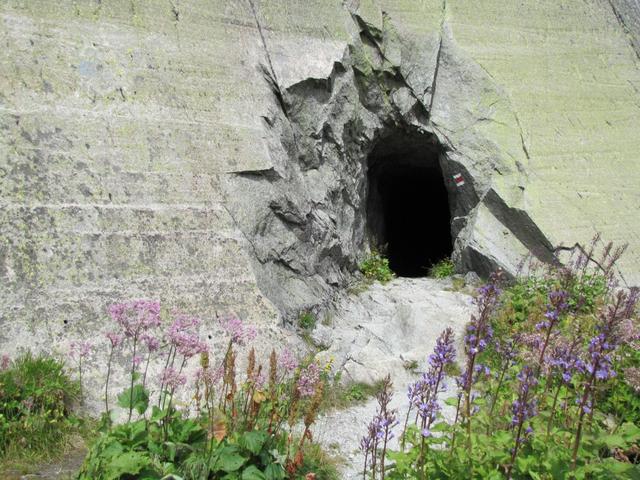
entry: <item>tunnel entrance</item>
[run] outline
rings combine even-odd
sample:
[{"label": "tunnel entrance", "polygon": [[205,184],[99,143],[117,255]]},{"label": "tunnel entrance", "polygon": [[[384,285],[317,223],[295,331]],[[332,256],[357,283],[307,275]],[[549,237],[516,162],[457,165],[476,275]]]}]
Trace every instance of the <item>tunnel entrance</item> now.
[{"label": "tunnel entrance", "polygon": [[408,277],[426,276],[431,266],[452,254],[451,221],[448,195],[439,161],[442,150],[435,137],[425,134],[408,134],[403,132],[386,137],[380,140],[368,158],[368,190],[367,213],[369,229],[373,245],[388,256],[391,269],[399,276]]}]

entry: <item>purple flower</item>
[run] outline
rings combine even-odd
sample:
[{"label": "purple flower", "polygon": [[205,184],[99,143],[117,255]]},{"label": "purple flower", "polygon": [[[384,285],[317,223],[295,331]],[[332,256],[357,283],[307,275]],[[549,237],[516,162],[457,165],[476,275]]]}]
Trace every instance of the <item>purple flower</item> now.
[{"label": "purple flower", "polygon": [[156,301],[140,299],[127,302],[114,304],[109,307],[108,311],[113,320],[120,326],[125,337],[130,338],[136,338],[145,331],[160,326],[160,302]]},{"label": "purple flower", "polygon": [[186,358],[190,358],[197,354],[203,353],[208,351],[208,346],[202,341],[194,330],[200,323],[200,319],[187,315],[176,313],[176,317],[167,331],[166,335],[171,345],[176,349],[177,353]]},{"label": "purple flower", "polygon": [[315,363],[311,363],[301,371],[296,388],[302,397],[310,397],[314,395],[317,387],[320,382],[320,367]]},{"label": "purple flower", "polygon": [[512,426],[521,426],[526,421],[537,414],[537,403],[533,396],[533,390],[538,383],[536,379],[534,370],[528,366],[524,366],[517,376],[519,382],[518,387],[518,398],[513,402],[512,407],[513,416],[512,421]]},{"label": "purple flower", "polygon": [[277,364],[278,368],[282,369],[286,373],[290,373],[294,371],[298,366],[298,362],[292,352],[288,348],[284,348],[281,352],[277,359]]},{"label": "purple flower", "polygon": [[376,466],[379,462],[379,468],[382,477],[384,477],[385,465],[385,460],[384,455],[386,451],[388,443],[394,436],[393,429],[398,425],[397,412],[389,408],[389,406],[392,396],[392,384],[389,375],[384,379],[382,389],[376,396],[378,404],[376,414],[368,426],[367,433],[361,440],[360,445],[365,455],[364,466],[364,470],[366,473],[369,467],[375,474]]},{"label": "purple flower", "polygon": [[123,336],[114,332],[109,332],[105,335],[109,340],[110,342],[113,349],[114,349],[121,345],[123,341]]},{"label": "purple flower", "polygon": [[4,370],[8,369],[11,361],[10,356],[7,354],[3,354],[1,359],[0,362],[0,370]]},{"label": "purple flower", "polygon": [[577,338],[570,345],[561,337],[559,342],[552,349],[549,359],[549,363],[553,371],[560,374],[561,379],[564,383],[569,384],[575,374],[584,371],[584,364],[575,353],[579,343]]},{"label": "purple flower", "polygon": [[445,386],[443,382],[446,366],[454,362],[455,358],[454,336],[451,328],[448,328],[441,333],[436,342],[434,352],[430,355],[428,360],[430,368],[415,382],[408,387],[408,396],[410,403],[410,408],[416,408],[421,419],[421,425],[423,430],[428,429],[436,418],[437,414],[440,410],[440,405],[438,401],[438,394],[444,390]]},{"label": "purple flower", "polygon": [[70,345],[70,355],[73,359],[82,360],[88,357],[92,353],[93,346],[90,342],[86,341],[73,341]]},{"label": "purple flower", "polygon": [[246,326],[242,320],[239,317],[232,315],[220,318],[220,322],[223,328],[234,344],[244,345],[246,343],[254,340],[257,334],[255,327],[251,326]]},{"label": "purple flower", "polygon": [[162,372],[161,379],[161,384],[173,390],[185,385],[186,381],[187,381],[186,376],[177,371],[172,367],[168,367]]}]

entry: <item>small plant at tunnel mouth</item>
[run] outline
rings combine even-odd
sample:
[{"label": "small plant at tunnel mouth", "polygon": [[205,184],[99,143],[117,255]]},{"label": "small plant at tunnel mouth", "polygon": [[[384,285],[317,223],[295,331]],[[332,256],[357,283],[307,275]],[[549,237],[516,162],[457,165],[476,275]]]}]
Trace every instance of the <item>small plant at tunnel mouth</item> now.
[{"label": "small plant at tunnel mouth", "polygon": [[[323,397],[324,383],[321,366],[313,362],[299,363],[290,350],[272,351],[262,363],[253,347],[258,332],[233,315],[219,320],[227,339],[226,348],[216,356],[198,334],[199,318],[175,312],[168,323],[161,318],[159,302],[140,300],[113,305],[110,314],[118,328],[106,336],[110,350],[107,380],[104,397],[105,411],[102,422],[102,433],[92,447],[79,474],[78,479],[107,479],[136,478],[143,479],[174,478],[198,480],[218,478],[246,480],[265,479],[304,478],[303,472],[311,473],[309,463],[315,457],[312,430]],[[117,406],[109,403],[109,378],[115,366],[112,361],[116,354],[128,359],[128,386],[117,398]],[[153,379],[147,366],[155,359],[161,359],[164,366],[159,377]],[[187,375],[189,362],[199,364],[195,374]],[[112,420],[116,411],[125,419],[124,423],[114,424]],[[186,396],[192,398],[187,406],[177,398]],[[154,387],[160,392],[156,397],[149,394]]]},{"label": "small plant at tunnel mouth", "polygon": [[455,265],[450,258],[446,258],[441,260],[430,267],[429,271],[429,275],[434,278],[440,278],[438,279],[446,278],[452,276],[455,272]]},{"label": "small plant at tunnel mouth", "polygon": [[371,282],[378,281],[383,284],[387,283],[396,277],[389,265],[389,260],[382,254],[376,250],[372,250],[371,254],[360,264],[360,270],[364,276],[366,281]]},{"label": "small plant at tunnel mouth", "polygon": [[452,377],[448,375],[455,360],[453,332],[445,329],[428,359],[428,370],[407,389],[409,407],[404,411],[391,410],[388,395],[378,395],[378,411],[362,438],[361,447],[365,457],[362,473],[363,479],[585,479],[640,478],[640,428],[638,421],[640,322],[638,313],[639,289],[620,286],[613,273],[615,264],[624,250],[605,245],[600,256],[594,254],[597,237],[590,248],[578,250],[567,266],[541,268],[526,277],[508,283],[498,271],[475,295],[476,310],[467,326],[459,361],[463,373]]}]

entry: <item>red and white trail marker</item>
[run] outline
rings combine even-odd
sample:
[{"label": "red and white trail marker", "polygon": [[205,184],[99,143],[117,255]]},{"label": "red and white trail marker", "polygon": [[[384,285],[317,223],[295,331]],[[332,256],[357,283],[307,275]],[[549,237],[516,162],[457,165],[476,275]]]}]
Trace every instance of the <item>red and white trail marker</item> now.
[{"label": "red and white trail marker", "polygon": [[460,173],[456,173],[458,174],[453,175],[453,179],[457,187],[462,187],[465,183],[465,182],[461,174]]}]

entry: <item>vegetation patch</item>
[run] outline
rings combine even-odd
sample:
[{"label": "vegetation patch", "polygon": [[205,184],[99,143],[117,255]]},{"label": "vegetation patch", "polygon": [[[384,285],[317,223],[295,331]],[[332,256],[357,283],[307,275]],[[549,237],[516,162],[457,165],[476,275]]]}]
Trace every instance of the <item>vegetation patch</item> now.
[{"label": "vegetation patch", "polygon": [[358,382],[343,384],[341,382],[340,374],[337,374],[331,381],[326,383],[328,386],[321,406],[322,411],[343,410],[358,404],[363,403],[372,398],[380,391],[383,382],[377,382],[373,384]]},{"label": "vegetation patch", "polygon": [[55,459],[62,455],[78,436],[84,432],[86,423],[72,413],[72,405],[78,401],[80,393],[79,383],[71,379],[65,371],[63,363],[48,356],[34,356],[27,352],[12,360],[6,355],[2,357],[0,373],[0,471],[14,470],[28,472],[35,463]]},{"label": "vegetation patch", "polygon": [[[109,376],[114,365],[109,360],[105,390],[105,407],[100,436],[92,447],[78,476],[78,480],[138,478],[143,479],[178,478],[185,480],[225,479],[230,480],[276,480],[304,478],[313,473],[316,479],[336,479],[336,471],[324,452],[312,442],[311,429],[325,397],[326,383],[322,367],[313,361],[301,366],[290,351],[272,352],[266,362],[260,362],[252,345],[258,333],[235,316],[220,320],[228,339],[227,347],[216,364],[208,346],[198,335],[199,319],[175,312],[168,323],[160,318],[160,304],[154,301],[140,300],[111,306],[110,313],[119,330],[106,335],[111,347],[111,360],[115,352],[129,359],[129,387],[118,395],[116,407],[109,404]],[[149,393],[153,379],[148,378],[146,366],[154,356],[164,360],[164,369],[155,386],[161,392],[155,399]],[[185,367],[191,360],[199,360],[199,367],[194,378],[187,377]],[[124,412],[127,422],[117,425],[112,424],[112,412],[117,409]],[[179,408],[175,398],[186,390],[192,402]],[[239,354],[247,357],[242,372],[239,366]]]},{"label": "vegetation patch", "polygon": [[429,276],[435,278],[441,279],[451,277],[455,272],[455,266],[453,262],[450,258],[446,258],[434,264],[429,270]]},{"label": "vegetation patch", "polygon": [[[364,478],[383,479],[585,479],[640,478],[640,427],[638,423],[640,354],[640,322],[637,308],[640,292],[637,288],[620,288],[614,276],[615,264],[624,250],[605,245],[599,257],[594,254],[597,238],[589,250],[580,249],[567,267],[547,268],[507,285],[498,271],[476,294],[476,310],[466,329],[463,358],[457,362],[453,331],[447,329],[441,334],[429,359],[429,369],[408,390],[409,409],[401,413],[391,408],[391,378],[387,379],[377,396],[378,410],[360,444],[365,454]],[[442,417],[442,398],[446,382],[457,384],[457,394],[445,402],[456,411],[452,422]],[[400,436],[400,449],[391,450],[389,440],[396,434]],[[453,377],[458,362],[461,372]]]},{"label": "vegetation patch", "polygon": [[383,284],[387,283],[396,277],[389,266],[389,260],[380,253],[375,250],[373,250],[369,256],[361,263],[360,270],[364,276],[365,280],[371,283],[375,281],[378,281]]},{"label": "vegetation patch", "polygon": [[315,315],[311,312],[302,312],[298,319],[298,326],[302,329],[307,331],[311,331],[315,328],[317,323],[317,319]]}]

